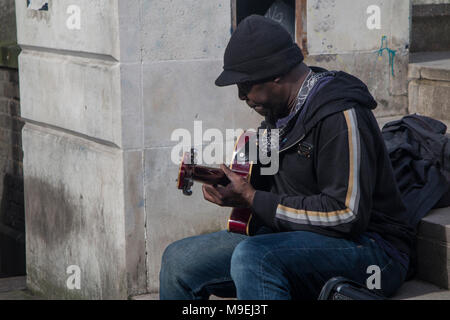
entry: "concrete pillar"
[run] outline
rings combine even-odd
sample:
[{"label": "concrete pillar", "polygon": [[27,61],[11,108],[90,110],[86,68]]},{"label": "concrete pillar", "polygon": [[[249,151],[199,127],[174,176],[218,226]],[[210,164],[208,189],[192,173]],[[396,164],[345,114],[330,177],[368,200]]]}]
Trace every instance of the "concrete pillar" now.
[{"label": "concrete pillar", "polygon": [[0,4],[0,193],[1,197],[0,212],[0,277],[18,276],[25,274],[25,258],[24,207],[22,161],[23,154],[21,133],[23,124],[20,120],[19,82],[17,69],[19,49],[17,45],[16,32],[15,5],[13,0],[2,0]]},{"label": "concrete pillar", "polygon": [[[127,268],[127,244],[125,232],[126,187],[127,157],[131,144],[121,128],[130,126],[125,109],[125,97],[121,91],[124,68],[121,64],[118,1],[48,1],[48,10],[36,10],[28,8],[25,0],[16,2],[18,42],[23,50],[19,58],[22,116],[27,121],[23,131],[27,274],[28,287],[49,297],[60,298],[91,298],[106,299],[126,298],[133,290],[145,292],[145,281],[137,288],[128,285],[131,272]],[[80,289],[75,280],[80,270]],[[136,247],[134,254],[139,254],[140,247]]]},{"label": "concrete pillar", "polygon": [[0,32],[0,66],[5,67],[17,69],[17,62],[18,50],[16,38],[16,26],[14,4],[14,0],[4,0],[0,2],[0,19],[1,23]]},{"label": "concrete pillar", "polygon": [[[149,291],[157,291],[161,254],[168,243],[186,236],[224,229],[229,211],[203,202],[200,186],[194,186],[194,197],[186,198],[176,188],[177,164],[170,161],[171,148],[179,141],[171,141],[171,132],[178,128],[192,129],[194,120],[203,120],[203,130],[257,127],[259,119],[239,102],[235,88],[219,89],[212,84],[221,71],[223,52],[230,35],[231,17],[229,1],[157,1],[115,0],[109,1],[75,0],[48,1],[48,10],[29,9],[25,0],[16,2],[18,41],[23,51],[20,56],[20,80],[23,118],[27,121],[23,133],[28,287],[36,291],[57,298],[122,298]],[[71,289],[66,284],[73,279],[70,266],[78,266],[81,273],[81,289]]]}]

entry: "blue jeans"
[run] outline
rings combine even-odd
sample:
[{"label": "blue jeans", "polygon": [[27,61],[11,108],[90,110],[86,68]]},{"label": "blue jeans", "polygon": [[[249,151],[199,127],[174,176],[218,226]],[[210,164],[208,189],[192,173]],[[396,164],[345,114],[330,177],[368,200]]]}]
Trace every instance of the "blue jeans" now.
[{"label": "blue jeans", "polygon": [[381,271],[378,293],[387,296],[393,295],[405,280],[407,271],[401,264],[390,258],[374,240],[363,235],[356,241],[329,237],[311,232],[302,231],[262,234],[250,237],[223,231],[196,236],[180,240],[168,246],[163,255],[160,276],[160,299],[181,300],[208,299],[211,294],[221,297],[235,297],[246,300],[317,299],[323,285],[332,277],[342,276],[365,285],[368,278],[374,273],[368,271],[368,266],[377,265]]}]

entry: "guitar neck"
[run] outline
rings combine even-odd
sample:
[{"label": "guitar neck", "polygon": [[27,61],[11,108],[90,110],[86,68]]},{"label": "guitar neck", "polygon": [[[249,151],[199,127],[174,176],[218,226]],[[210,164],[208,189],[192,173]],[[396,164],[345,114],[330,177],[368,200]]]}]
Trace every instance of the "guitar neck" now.
[{"label": "guitar neck", "polygon": [[215,168],[197,165],[195,165],[193,169],[192,175],[192,179],[199,182],[212,185],[219,184],[224,186],[228,184],[230,181],[226,176],[224,172],[219,168]]}]

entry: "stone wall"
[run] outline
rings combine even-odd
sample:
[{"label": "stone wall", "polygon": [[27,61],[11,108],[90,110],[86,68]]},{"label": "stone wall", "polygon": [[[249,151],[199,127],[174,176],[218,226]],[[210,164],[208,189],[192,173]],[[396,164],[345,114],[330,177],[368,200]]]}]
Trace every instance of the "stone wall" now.
[{"label": "stone wall", "polygon": [[15,21],[16,17],[15,15],[14,0],[2,0],[0,3],[0,19],[1,23],[0,34],[0,44],[6,42],[10,43],[16,41],[16,23]]},{"label": "stone wall", "polygon": [[23,157],[21,132],[23,124],[19,117],[20,113],[18,74],[17,70],[0,67],[0,180],[0,192],[1,196],[0,215],[0,275],[8,276],[24,274],[25,270],[24,222],[23,166]]},{"label": "stone wall", "polygon": [[447,1],[437,1],[430,3],[413,5],[412,16],[411,45],[411,52],[429,52],[433,51],[450,52],[450,1],[446,0]]},{"label": "stone wall", "polygon": [[378,102],[378,107],[374,112],[377,117],[400,115],[407,113],[408,98],[407,93],[407,77],[409,57],[410,31],[410,16],[411,8],[409,0],[362,0],[358,1],[346,0],[309,0],[307,14],[308,50],[310,54],[306,61],[309,65],[316,65],[333,70],[341,70],[356,76],[366,83],[370,91]]},{"label": "stone wall", "polygon": [[23,124],[20,118],[19,80],[17,66],[17,57],[19,50],[16,44],[16,23],[14,5],[14,0],[1,0],[0,5],[0,124],[0,193],[1,197],[0,210],[0,277],[6,276],[23,275],[25,271],[24,201],[23,186],[23,157],[21,132]]},{"label": "stone wall", "polygon": [[[34,10],[25,1],[16,1],[17,27],[18,42],[22,49],[19,59],[22,116],[25,122],[23,133],[26,230],[27,285],[29,289],[53,298],[123,299],[128,297],[124,204],[124,146],[122,136],[122,118],[120,48],[118,14],[118,1],[70,1],[66,0],[48,1],[48,10]],[[72,276],[79,276],[80,287],[67,285],[72,270],[78,270]]]},{"label": "stone wall", "polygon": [[450,4],[450,0],[412,0],[412,4],[415,5],[420,5],[437,4]]},{"label": "stone wall", "polygon": [[[194,134],[194,121],[202,121],[203,134],[208,128],[216,128],[224,132],[228,128],[257,128],[261,120],[237,97],[237,89],[233,87],[219,88],[213,84],[222,69],[224,51],[230,36],[231,22],[230,0],[177,1],[173,6],[171,1],[144,1],[141,7],[142,51],[142,100],[144,123],[144,188],[146,203],[146,214],[148,288],[151,292],[159,291],[159,270],[163,251],[169,243],[184,237],[225,229],[230,210],[216,206],[204,201],[200,184],[194,184],[193,196],[187,197],[177,190],[175,181],[178,171],[178,166],[170,160],[172,148],[178,141],[171,141],[171,134],[175,129],[184,128]],[[192,141],[197,148],[208,144],[201,136],[199,141]]]}]

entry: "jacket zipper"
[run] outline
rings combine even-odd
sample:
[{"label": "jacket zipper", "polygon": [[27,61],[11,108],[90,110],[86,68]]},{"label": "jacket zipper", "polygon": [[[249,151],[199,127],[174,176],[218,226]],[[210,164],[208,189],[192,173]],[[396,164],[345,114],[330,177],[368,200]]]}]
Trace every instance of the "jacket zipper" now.
[{"label": "jacket zipper", "polygon": [[305,134],[303,134],[296,142],[287,147],[282,149],[283,150],[278,151],[278,153],[280,153],[284,151],[289,149],[300,142],[305,138]]}]

